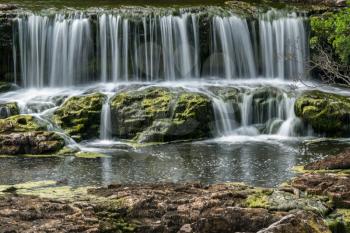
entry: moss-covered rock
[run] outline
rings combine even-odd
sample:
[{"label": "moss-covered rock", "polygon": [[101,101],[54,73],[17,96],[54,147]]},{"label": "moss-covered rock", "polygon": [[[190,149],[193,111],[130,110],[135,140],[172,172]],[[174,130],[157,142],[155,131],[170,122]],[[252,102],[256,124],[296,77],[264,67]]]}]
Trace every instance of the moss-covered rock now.
[{"label": "moss-covered rock", "polygon": [[326,93],[319,91],[307,91],[298,98],[295,103],[295,112],[297,116],[302,118],[306,122],[311,125],[316,132],[323,133],[327,135],[334,136],[341,136],[349,134],[350,124],[350,98],[336,94]]},{"label": "moss-covered rock", "polygon": [[14,84],[7,82],[0,82],[0,93],[7,92],[13,90],[15,90],[17,88]]},{"label": "moss-covered rock", "polygon": [[350,231],[350,210],[348,209],[336,209],[335,211],[328,216],[327,223],[329,227],[333,233],[349,233]]},{"label": "moss-covered rock", "polygon": [[64,147],[65,143],[62,137],[53,132],[37,131],[31,132],[25,132],[5,134],[0,134],[0,154],[12,155],[25,154],[50,154],[58,151]]},{"label": "moss-covered rock", "polygon": [[73,138],[78,141],[92,138],[97,137],[99,133],[100,121],[101,112],[102,106],[106,99],[106,96],[100,93],[94,93],[92,94],[72,97],[65,101],[54,113],[53,117],[53,121],[60,127],[69,135]]},{"label": "moss-covered rock", "polygon": [[128,139],[134,139],[140,142],[164,142],[178,140],[204,138],[211,135],[210,125],[213,120],[213,115],[212,104],[209,98],[204,95],[198,93],[184,92],[182,89],[177,92],[161,87],[152,87],[133,91],[128,91],[117,94],[111,101],[113,132],[115,136]]},{"label": "moss-covered rock", "polygon": [[5,119],[0,119],[0,134],[8,133],[23,132],[38,131],[45,130],[46,126],[39,120],[33,116],[31,115],[15,115],[17,116],[12,116]]},{"label": "moss-covered rock", "polygon": [[0,119],[0,154],[6,155],[41,154],[49,154],[54,153],[58,151],[64,147],[65,143],[64,139],[54,132],[47,132],[45,123],[31,115],[16,115],[4,119]]},{"label": "moss-covered rock", "polygon": [[18,115],[20,112],[19,108],[16,102],[12,102],[10,103],[0,103],[0,119],[3,119],[14,115]]},{"label": "moss-covered rock", "polygon": [[113,134],[118,137],[130,139],[136,136],[137,133],[141,132],[152,124],[155,119],[162,119],[170,117],[170,111],[171,99],[173,98],[173,94],[166,88],[156,88],[152,87],[141,90],[134,90],[121,92],[111,99],[111,108],[112,120]]}]

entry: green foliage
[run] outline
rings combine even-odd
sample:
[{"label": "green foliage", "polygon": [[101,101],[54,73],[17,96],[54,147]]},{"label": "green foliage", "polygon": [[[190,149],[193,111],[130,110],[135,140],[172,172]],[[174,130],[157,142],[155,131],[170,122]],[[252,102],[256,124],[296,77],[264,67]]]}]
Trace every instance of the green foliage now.
[{"label": "green foliage", "polygon": [[350,6],[337,12],[328,13],[328,12],[320,16],[311,17],[310,21],[312,32],[312,36],[310,42],[311,48],[314,48],[318,45],[325,47],[327,46],[332,48],[335,53],[344,64],[350,64]]}]

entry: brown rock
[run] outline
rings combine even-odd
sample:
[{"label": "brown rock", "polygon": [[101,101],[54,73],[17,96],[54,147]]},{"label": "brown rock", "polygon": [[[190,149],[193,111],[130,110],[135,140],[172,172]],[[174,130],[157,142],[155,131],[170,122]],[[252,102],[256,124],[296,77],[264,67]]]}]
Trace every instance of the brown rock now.
[{"label": "brown rock", "polygon": [[307,233],[305,232],[312,233],[320,233],[318,232],[327,233],[331,233],[329,229],[322,218],[318,216],[311,212],[296,212],[298,213],[288,215],[284,217],[280,220],[274,223],[267,228],[257,232],[260,233]]},{"label": "brown rock", "polygon": [[0,4],[0,11],[5,11],[17,9],[17,6],[13,4]]},{"label": "brown rock", "polygon": [[345,152],[338,154],[340,155],[332,156],[328,157],[322,160],[311,163],[303,167],[307,170],[325,170],[344,169],[350,169],[350,150],[346,150]]},{"label": "brown rock", "polygon": [[350,175],[328,174],[310,174],[306,173],[292,180],[291,185],[293,187],[306,192],[309,194],[318,195],[322,195],[330,197],[333,201],[336,207],[341,208],[350,208]]},{"label": "brown rock", "polygon": [[65,144],[64,140],[60,136],[53,132],[35,131],[31,132],[22,132],[6,134],[0,134],[0,154],[12,155],[23,154],[48,154],[56,152],[62,148]]}]

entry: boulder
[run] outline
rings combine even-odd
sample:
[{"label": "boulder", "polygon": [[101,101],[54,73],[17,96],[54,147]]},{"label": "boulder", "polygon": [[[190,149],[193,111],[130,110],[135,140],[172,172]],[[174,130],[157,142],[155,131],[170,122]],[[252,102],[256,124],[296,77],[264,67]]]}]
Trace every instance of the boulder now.
[{"label": "boulder", "polygon": [[327,233],[331,233],[331,232],[323,219],[319,216],[311,212],[306,212],[300,211],[295,213],[287,215],[278,221],[269,226],[268,228],[258,231],[258,233],[307,233],[305,232],[312,233],[320,233],[318,232]]},{"label": "boulder", "polygon": [[0,93],[6,92],[10,91],[15,90],[18,88],[17,86],[11,83],[7,82],[0,82]]},{"label": "boulder", "polygon": [[68,99],[55,111],[53,117],[53,121],[75,140],[79,141],[98,137],[99,133],[102,106],[106,99],[106,96],[100,93],[86,94],[88,95],[75,96]]},{"label": "boulder", "polygon": [[350,98],[340,95],[318,91],[309,91],[305,92],[300,96],[297,99],[295,103],[295,112],[297,116],[301,118],[307,123],[311,125],[315,131],[319,133],[324,134],[331,136],[344,136],[349,134],[350,126]]},{"label": "boulder", "polygon": [[47,132],[45,122],[43,122],[31,115],[16,115],[4,119],[0,119],[0,154],[12,155],[25,154],[50,154],[56,152],[62,148],[65,144],[64,139],[57,134],[53,132]]},{"label": "boulder", "polygon": [[45,124],[38,119],[31,115],[14,115],[16,116],[12,116],[5,119],[0,119],[0,134],[13,133],[22,132],[41,131],[46,129],[46,128]]},{"label": "boulder", "polygon": [[194,139],[205,138],[211,136],[211,124],[214,119],[212,104],[208,97],[199,93],[186,92],[182,90],[172,91],[167,88],[159,87],[151,87],[149,88],[122,92],[113,97],[111,101],[112,122],[113,134],[118,137],[128,139],[133,139],[139,142],[165,142],[177,140]]},{"label": "boulder", "polygon": [[326,170],[345,169],[350,169],[350,150],[346,150],[346,151],[335,156],[330,156],[322,160],[310,163],[304,166],[305,171],[306,170]]},{"label": "boulder", "polygon": [[16,102],[13,102],[9,103],[0,103],[0,119],[3,119],[12,116],[20,114],[19,108]]},{"label": "boulder", "polygon": [[293,179],[291,183],[292,187],[307,193],[311,195],[319,195],[328,196],[332,201],[334,205],[338,208],[350,208],[350,176],[345,174],[319,173],[312,174],[306,173]]},{"label": "boulder", "polygon": [[4,3],[6,4],[0,4],[0,11],[7,11],[17,9],[17,6],[13,4],[8,4]]},{"label": "boulder", "polygon": [[53,132],[37,131],[31,132],[25,132],[5,134],[0,134],[0,154],[12,155],[25,154],[50,154],[58,151],[64,147],[65,143],[62,137]]}]

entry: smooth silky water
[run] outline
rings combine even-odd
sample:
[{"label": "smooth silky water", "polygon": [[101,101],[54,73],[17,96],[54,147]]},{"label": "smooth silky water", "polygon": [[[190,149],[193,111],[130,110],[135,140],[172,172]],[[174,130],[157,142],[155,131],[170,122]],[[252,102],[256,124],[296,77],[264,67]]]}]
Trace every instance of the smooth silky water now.
[{"label": "smooth silky water", "polygon": [[[305,64],[308,59],[307,19],[301,14],[272,11],[262,15],[256,20],[250,21],[232,14],[217,15],[210,18],[206,33],[200,25],[201,12],[179,12],[175,15],[169,14],[138,14],[127,16],[119,11],[113,12],[101,10],[93,17],[83,12],[48,14],[22,14],[14,20],[14,58],[15,80],[23,89],[0,95],[0,101],[7,102],[16,101],[22,113],[31,114],[48,122],[49,129],[61,133],[69,145],[85,151],[105,153],[105,158],[78,158],[73,156],[41,158],[9,157],[0,159],[0,183],[6,184],[49,179],[64,181],[72,185],[103,185],[113,183],[181,182],[194,181],[207,183],[226,182],[246,182],[253,185],[271,187],[279,184],[294,175],[292,168],[297,165],[337,153],[348,145],[348,139],[327,139],[315,134],[312,129],[304,125],[294,112],[294,102],[301,91],[318,85],[306,80]],[[190,142],[176,142],[164,144],[139,145],[112,137],[109,100],[120,91],[149,87],[162,85],[175,91],[184,90],[201,93],[211,99],[216,120],[212,124],[213,137],[206,140]],[[51,122],[50,117],[61,102],[68,97],[100,91],[108,97],[102,108],[99,139],[77,143]],[[226,90],[237,91],[239,99],[234,107],[221,92]],[[341,88],[321,87],[324,91],[349,94]]]}]

